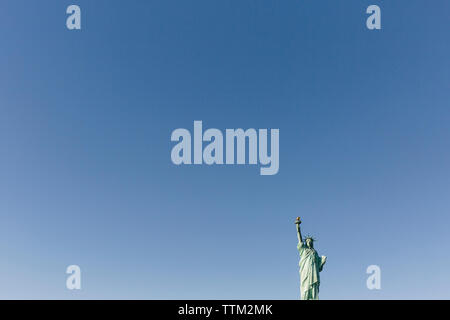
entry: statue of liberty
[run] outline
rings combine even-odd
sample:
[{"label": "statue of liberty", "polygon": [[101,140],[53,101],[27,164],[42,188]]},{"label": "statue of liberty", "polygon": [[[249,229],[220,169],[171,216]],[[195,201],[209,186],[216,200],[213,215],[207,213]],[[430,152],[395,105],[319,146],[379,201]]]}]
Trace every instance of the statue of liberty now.
[{"label": "statue of liberty", "polygon": [[299,266],[301,299],[304,300],[317,300],[319,291],[320,281],[320,273],[326,261],[326,256],[319,257],[314,247],[314,239],[309,236],[304,240],[303,240],[300,229],[301,220],[298,216],[295,222],[297,231],[298,240],[298,244],[297,248],[299,252],[300,256]]}]

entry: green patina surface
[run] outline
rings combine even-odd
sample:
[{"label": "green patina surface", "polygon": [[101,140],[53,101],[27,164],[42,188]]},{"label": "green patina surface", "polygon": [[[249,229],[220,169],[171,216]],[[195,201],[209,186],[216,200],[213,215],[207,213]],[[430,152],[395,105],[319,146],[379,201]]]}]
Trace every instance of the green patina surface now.
[{"label": "green patina surface", "polygon": [[319,257],[316,250],[312,247],[308,247],[304,242],[299,242],[297,246],[300,255],[299,268],[300,276],[301,298],[303,300],[317,300],[319,291],[320,281],[320,273],[326,261],[326,256]]}]

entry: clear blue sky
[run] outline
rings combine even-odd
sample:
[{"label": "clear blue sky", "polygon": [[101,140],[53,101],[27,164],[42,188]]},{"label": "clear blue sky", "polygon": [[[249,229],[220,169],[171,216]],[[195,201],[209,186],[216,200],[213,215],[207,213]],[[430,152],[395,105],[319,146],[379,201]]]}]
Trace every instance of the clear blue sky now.
[{"label": "clear blue sky", "polygon": [[[297,242],[293,220],[302,216],[304,232],[316,236],[318,253],[329,256],[322,275],[321,299],[449,298],[450,232],[450,145],[450,3],[446,0],[373,1],[359,0],[324,1],[286,0],[105,1],[101,0],[46,1],[2,0],[0,10],[0,298],[82,298],[193,299],[202,298],[297,299],[299,294]],[[192,128],[194,120],[202,120],[205,128],[280,128],[280,172],[274,176],[260,176],[258,166],[174,166],[170,159],[170,133],[177,128]],[[370,31],[365,27],[366,7],[376,3],[382,8],[382,31]],[[74,3],[82,8],[82,31],[68,31],[65,25],[67,5]],[[82,291],[67,291],[65,268],[74,263],[82,268]],[[374,263],[382,267],[381,291],[366,289],[366,267]]]}]

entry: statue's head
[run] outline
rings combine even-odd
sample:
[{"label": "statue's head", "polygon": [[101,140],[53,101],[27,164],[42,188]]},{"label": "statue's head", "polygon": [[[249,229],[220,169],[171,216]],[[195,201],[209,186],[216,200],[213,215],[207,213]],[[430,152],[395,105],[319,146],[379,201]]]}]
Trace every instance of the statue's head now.
[{"label": "statue's head", "polygon": [[313,248],[314,246],[314,239],[312,237],[308,236],[305,240],[305,243],[308,248]]}]

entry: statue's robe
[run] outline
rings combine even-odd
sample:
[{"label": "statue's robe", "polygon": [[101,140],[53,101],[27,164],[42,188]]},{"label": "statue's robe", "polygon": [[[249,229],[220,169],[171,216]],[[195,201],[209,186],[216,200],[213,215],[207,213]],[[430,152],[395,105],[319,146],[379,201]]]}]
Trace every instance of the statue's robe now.
[{"label": "statue's robe", "polygon": [[319,291],[320,281],[320,276],[319,272],[322,271],[323,266],[326,261],[326,256],[319,257],[315,249],[313,248],[308,248],[305,243],[299,242],[297,248],[299,252],[300,256],[299,266],[300,268],[300,277],[301,299],[304,300],[317,300]]}]

